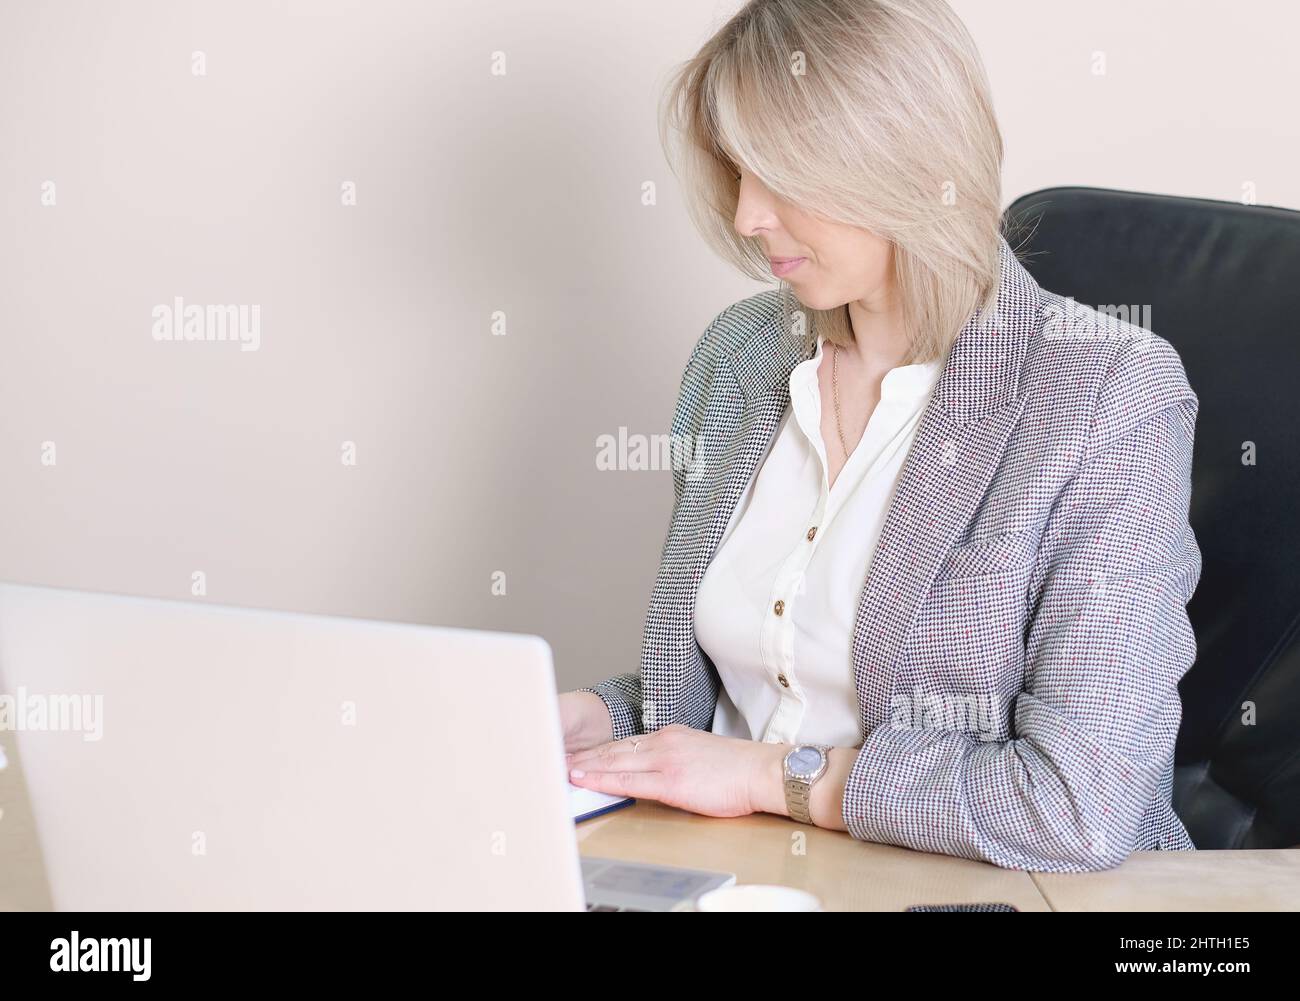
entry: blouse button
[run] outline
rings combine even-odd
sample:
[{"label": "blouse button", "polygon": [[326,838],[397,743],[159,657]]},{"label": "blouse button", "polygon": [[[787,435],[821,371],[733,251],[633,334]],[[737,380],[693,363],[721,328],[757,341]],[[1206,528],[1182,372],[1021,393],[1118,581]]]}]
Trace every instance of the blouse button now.
[{"label": "blouse button", "polygon": [[790,687],[788,680],[784,674],[778,674],[777,679],[784,689]]},{"label": "blouse button", "polygon": [[777,600],[774,605],[774,611],[777,616],[782,616],[785,607],[785,604],[783,600]]},{"label": "blouse button", "polygon": [[807,540],[811,542],[814,538],[817,531],[817,527],[813,525],[808,531],[806,536]]}]

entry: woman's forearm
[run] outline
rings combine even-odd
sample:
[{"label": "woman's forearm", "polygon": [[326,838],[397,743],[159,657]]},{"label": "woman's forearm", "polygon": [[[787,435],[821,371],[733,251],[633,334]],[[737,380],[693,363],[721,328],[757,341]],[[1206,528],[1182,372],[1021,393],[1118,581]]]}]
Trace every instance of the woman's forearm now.
[{"label": "woman's forearm", "polygon": [[[834,830],[847,830],[843,818],[843,803],[846,784],[858,753],[856,748],[837,748],[829,750],[827,772],[813,785],[809,808],[810,816],[816,826]],[[789,815],[785,800],[783,763],[785,757],[794,745],[779,743],[761,743],[757,748],[759,762],[753,783],[753,804],[756,810],[783,816]]]},{"label": "woman's forearm", "polygon": [[600,696],[587,689],[563,693],[559,697],[560,714],[564,733],[565,752],[578,751],[608,742],[612,739],[612,725],[610,713]]}]

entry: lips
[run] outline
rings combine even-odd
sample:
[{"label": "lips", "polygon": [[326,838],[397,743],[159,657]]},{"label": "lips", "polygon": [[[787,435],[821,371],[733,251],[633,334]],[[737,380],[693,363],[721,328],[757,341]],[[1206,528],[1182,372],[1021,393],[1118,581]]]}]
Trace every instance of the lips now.
[{"label": "lips", "polygon": [[772,274],[777,277],[783,277],[798,268],[806,259],[801,257],[773,257],[769,259]]}]

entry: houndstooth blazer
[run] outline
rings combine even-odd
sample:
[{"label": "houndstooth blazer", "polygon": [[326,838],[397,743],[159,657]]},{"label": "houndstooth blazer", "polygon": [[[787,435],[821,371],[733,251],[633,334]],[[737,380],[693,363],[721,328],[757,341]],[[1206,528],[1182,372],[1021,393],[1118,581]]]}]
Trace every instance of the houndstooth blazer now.
[{"label": "houndstooth blazer", "polygon": [[[1154,334],[1040,289],[1003,239],[997,307],[988,320],[968,322],[952,346],[905,463],[857,606],[852,652],[863,742],[846,787],[842,817],[854,837],[1040,871],[1083,871],[1117,866],[1133,850],[1194,848],[1171,804],[1173,752],[1182,709],[1176,685],[1195,659],[1195,641],[1185,610],[1200,575],[1200,552],[1187,520],[1197,401],[1174,348]],[[735,506],[765,454],[788,402],[788,375],[816,346],[810,339],[785,333],[779,288],[736,303],[717,316],[693,348],[682,381],[671,432],[696,447],[690,468],[674,469],[675,501],[645,624],[640,670],[591,686],[609,708],[616,739],[678,723],[709,730],[719,689],[718,672],[695,640],[693,624],[697,588]]]}]

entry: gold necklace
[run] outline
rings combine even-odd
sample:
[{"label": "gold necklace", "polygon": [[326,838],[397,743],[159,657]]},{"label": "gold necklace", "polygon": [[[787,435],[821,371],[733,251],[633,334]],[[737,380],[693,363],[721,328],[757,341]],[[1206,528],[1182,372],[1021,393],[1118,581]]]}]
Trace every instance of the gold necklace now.
[{"label": "gold necklace", "polygon": [[849,454],[843,433],[838,392],[837,367],[838,349],[836,345],[832,344],[832,368],[833,402],[838,436],[847,462]]}]

